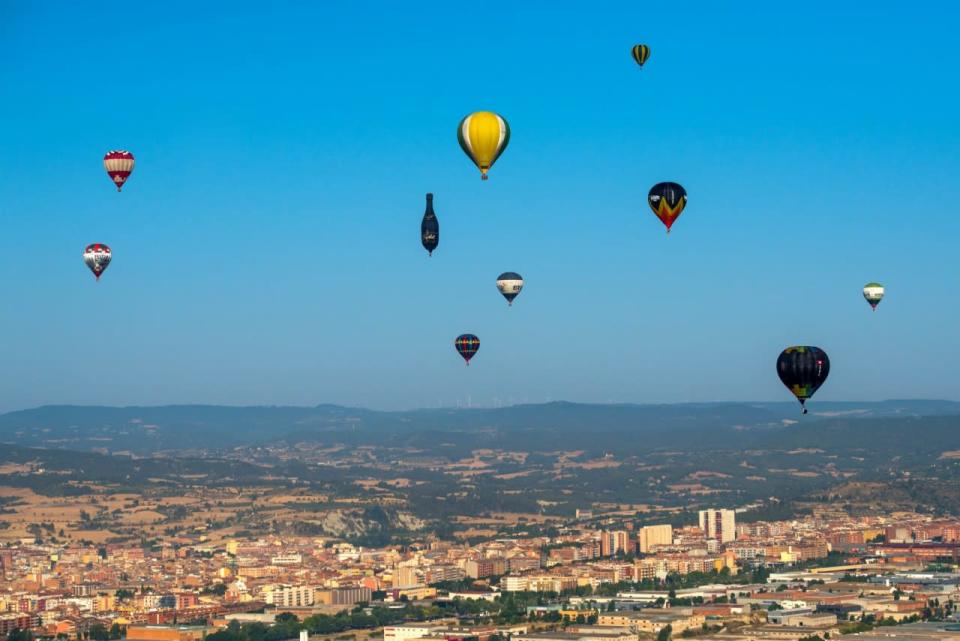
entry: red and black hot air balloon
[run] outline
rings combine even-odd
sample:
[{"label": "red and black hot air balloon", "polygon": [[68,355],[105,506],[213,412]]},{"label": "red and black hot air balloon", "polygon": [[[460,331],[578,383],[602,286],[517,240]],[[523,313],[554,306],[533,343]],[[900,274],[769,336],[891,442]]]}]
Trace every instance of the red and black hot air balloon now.
[{"label": "red and black hot air balloon", "polygon": [[104,167],[119,193],[132,172],[135,162],[134,156],[131,152],[123,150],[111,150],[105,154],[103,161]]},{"label": "red and black hot air balloon", "polygon": [[648,193],[648,203],[653,212],[666,227],[668,235],[673,224],[683,211],[687,202],[687,194],[684,188],[676,182],[662,182],[653,186]]},{"label": "red and black hot air balloon", "polygon": [[460,355],[466,362],[467,366],[479,348],[480,342],[477,336],[470,334],[462,334],[455,339],[455,345],[456,349]]},{"label": "red and black hot air balloon", "polygon": [[86,247],[83,254],[83,258],[84,262],[98,280],[109,265],[112,259],[112,251],[107,245],[100,243],[94,243]]}]

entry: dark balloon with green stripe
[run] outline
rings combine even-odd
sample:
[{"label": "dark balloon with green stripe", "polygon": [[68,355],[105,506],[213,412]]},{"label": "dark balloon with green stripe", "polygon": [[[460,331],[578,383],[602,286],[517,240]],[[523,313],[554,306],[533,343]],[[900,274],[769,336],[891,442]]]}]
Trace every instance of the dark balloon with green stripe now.
[{"label": "dark balloon with green stripe", "polygon": [[780,355],[777,361],[777,373],[783,384],[796,396],[802,407],[803,413],[807,413],[805,403],[820,387],[827,379],[830,369],[830,361],[825,351],[816,346],[792,346],[784,350]]},{"label": "dark balloon with green stripe", "polygon": [[650,47],[644,44],[637,44],[632,49],[632,56],[636,63],[642,68],[649,57],[650,53]]}]

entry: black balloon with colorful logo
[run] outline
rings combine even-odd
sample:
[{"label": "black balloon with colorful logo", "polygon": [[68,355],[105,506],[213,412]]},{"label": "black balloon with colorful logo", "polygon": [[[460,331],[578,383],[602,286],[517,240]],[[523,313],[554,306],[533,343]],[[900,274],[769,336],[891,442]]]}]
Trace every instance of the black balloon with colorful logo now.
[{"label": "black balloon with colorful logo", "polygon": [[830,361],[825,351],[818,347],[812,346],[792,346],[784,350],[777,359],[777,372],[780,379],[783,383],[798,399],[803,409],[803,414],[807,413],[805,403],[821,386],[827,379],[830,369]]}]

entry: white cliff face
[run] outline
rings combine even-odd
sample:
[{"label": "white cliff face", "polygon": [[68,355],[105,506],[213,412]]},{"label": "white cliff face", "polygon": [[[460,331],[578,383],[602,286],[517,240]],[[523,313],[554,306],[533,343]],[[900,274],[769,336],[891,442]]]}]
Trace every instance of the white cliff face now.
[{"label": "white cliff face", "polygon": [[[346,538],[369,534],[383,529],[384,524],[365,516],[362,510],[352,509],[336,509],[325,513],[314,521],[327,533],[332,536]],[[397,512],[395,513],[387,513],[389,527],[397,529],[412,531],[422,531],[429,525],[426,521],[408,512]]]}]

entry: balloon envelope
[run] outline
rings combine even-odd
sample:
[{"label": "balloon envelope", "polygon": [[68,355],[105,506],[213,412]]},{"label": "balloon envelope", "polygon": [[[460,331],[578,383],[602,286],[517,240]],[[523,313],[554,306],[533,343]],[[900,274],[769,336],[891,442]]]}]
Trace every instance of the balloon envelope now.
[{"label": "balloon envelope", "polygon": [[653,186],[648,193],[648,203],[653,212],[666,227],[668,233],[676,220],[683,211],[687,202],[687,193],[682,186],[674,182],[662,182]]},{"label": "balloon envelope", "polygon": [[133,154],[128,151],[122,150],[113,150],[106,153],[103,160],[104,167],[119,192],[132,172],[135,162]]},{"label": "balloon envelope", "polygon": [[885,289],[882,284],[875,282],[867,283],[863,288],[863,295],[865,299],[875,311],[885,294]]},{"label": "balloon envelope", "polygon": [[[830,369],[830,362],[826,353],[820,348],[813,346],[792,346],[784,350],[780,355],[777,361],[777,372],[781,381],[796,397],[803,407],[807,399],[811,397],[827,379]],[[805,406],[802,413],[807,413]]]},{"label": "balloon envelope", "polygon": [[112,259],[112,251],[107,245],[100,243],[94,243],[86,247],[83,254],[83,258],[84,262],[98,280],[109,265]]},{"label": "balloon envelope", "polygon": [[480,342],[477,336],[470,334],[462,334],[455,339],[455,347],[457,351],[469,366],[469,362],[479,349]]},{"label": "balloon envelope", "polygon": [[524,282],[521,276],[514,272],[506,272],[498,276],[496,283],[497,288],[507,301],[510,306],[512,302],[521,291],[523,287]]},{"label": "balloon envelope", "polygon": [[650,53],[650,47],[644,44],[637,44],[632,49],[632,56],[636,63],[642,68],[643,65],[649,57]]},{"label": "balloon envelope", "polygon": [[462,119],[458,127],[458,140],[461,147],[466,154],[481,171],[481,176],[484,181],[488,178],[487,173],[509,144],[510,138],[510,129],[506,120],[497,114],[489,111],[479,111],[471,114]]},{"label": "balloon envelope", "polygon": [[433,209],[433,194],[429,192],[426,196],[426,209],[421,224],[421,243],[431,256],[433,251],[437,248],[439,241],[439,223]]}]

